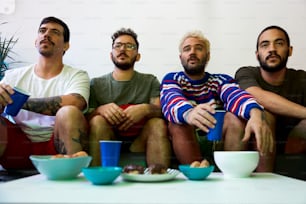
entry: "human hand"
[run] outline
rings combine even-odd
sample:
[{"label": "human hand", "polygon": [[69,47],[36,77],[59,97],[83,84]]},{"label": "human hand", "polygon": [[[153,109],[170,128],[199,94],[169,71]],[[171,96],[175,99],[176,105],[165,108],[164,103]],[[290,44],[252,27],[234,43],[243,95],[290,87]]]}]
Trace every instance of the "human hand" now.
[{"label": "human hand", "polygon": [[244,138],[242,140],[243,142],[247,142],[250,138],[252,133],[254,133],[256,140],[257,148],[261,155],[263,155],[269,152],[273,152],[274,145],[274,141],[271,129],[269,127],[265,119],[263,111],[262,111],[258,109],[255,109],[251,111],[251,116],[249,120],[246,125]]},{"label": "human hand", "polygon": [[97,113],[99,114],[107,120],[109,124],[113,125],[117,125],[121,124],[125,119],[126,121],[126,115],[123,111],[123,109],[118,106],[118,105],[114,103],[110,103],[108,104],[99,106],[96,110]]},{"label": "human hand", "polygon": [[118,128],[120,131],[124,131],[129,129],[129,128],[143,119],[146,115],[146,108],[147,104],[138,104],[136,105],[131,105],[127,107],[124,111],[125,115],[126,115],[126,119],[124,121]]},{"label": "human hand", "polygon": [[211,115],[215,113],[215,110],[211,103],[206,103],[204,104],[200,104],[195,106],[188,114],[186,118],[186,120],[189,125],[193,125],[199,128],[205,132],[209,132],[209,128],[214,128],[215,125],[217,121],[216,120],[216,119]]},{"label": "human hand", "polygon": [[13,88],[9,85],[1,83],[0,86],[0,105],[4,107],[5,106],[12,103],[13,102],[10,96],[10,94],[11,96],[14,92]]}]

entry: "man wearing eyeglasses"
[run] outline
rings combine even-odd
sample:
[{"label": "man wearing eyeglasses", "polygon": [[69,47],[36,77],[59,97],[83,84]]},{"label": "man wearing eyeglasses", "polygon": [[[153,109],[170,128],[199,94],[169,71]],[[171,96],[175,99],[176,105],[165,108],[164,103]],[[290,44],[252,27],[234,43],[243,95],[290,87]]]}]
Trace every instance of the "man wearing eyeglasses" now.
[{"label": "man wearing eyeglasses", "polygon": [[160,104],[160,84],[157,78],[151,74],[141,73],[134,70],[135,63],[140,60],[140,54],[138,53],[139,43],[137,39],[137,35],[133,30],[123,28],[112,34],[112,49],[110,56],[114,64],[114,68],[113,72],[91,80],[90,107],[89,121],[90,127],[90,153],[93,157],[91,165],[96,166],[101,165],[99,142],[101,140],[119,140],[123,141],[123,152],[127,146],[127,152],[146,153],[146,161],[147,165],[154,164],[161,164],[167,167],[170,165],[170,144],[167,135],[167,128],[165,122],[162,118],[162,114]]}]

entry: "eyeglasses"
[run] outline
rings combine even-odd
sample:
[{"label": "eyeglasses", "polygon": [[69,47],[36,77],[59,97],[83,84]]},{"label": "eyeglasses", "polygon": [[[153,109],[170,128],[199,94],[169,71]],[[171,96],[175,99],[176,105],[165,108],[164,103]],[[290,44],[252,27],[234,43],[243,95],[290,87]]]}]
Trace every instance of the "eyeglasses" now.
[{"label": "eyeglasses", "polygon": [[43,34],[47,32],[48,30],[51,35],[55,35],[60,36],[62,34],[59,30],[55,29],[40,28],[39,28],[38,32],[41,34]]},{"label": "eyeglasses", "polygon": [[123,46],[125,50],[131,51],[136,49],[138,47],[134,44],[130,43],[116,43],[113,45],[113,49],[120,50],[122,46]]}]

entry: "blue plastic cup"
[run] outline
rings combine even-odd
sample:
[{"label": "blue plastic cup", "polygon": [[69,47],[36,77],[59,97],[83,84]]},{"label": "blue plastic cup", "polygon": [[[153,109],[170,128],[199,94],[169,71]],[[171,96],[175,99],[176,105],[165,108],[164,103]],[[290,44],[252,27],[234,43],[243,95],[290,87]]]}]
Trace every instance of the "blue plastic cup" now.
[{"label": "blue plastic cup", "polygon": [[16,116],[17,115],[24,104],[28,99],[30,95],[30,94],[23,90],[19,88],[15,87],[14,88],[13,88],[15,93],[10,96],[13,102],[14,103],[9,104],[5,107],[4,112],[8,115],[12,116]]},{"label": "blue plastic cup", "polygon": [[207,139],[210,141],[221,141],[222,139],[222,132],[224,120],[225,111],[223,110],[216,110],[215,114],[213,115],[217,122],[214,128],[210,128],[208,133],[207,134]]},{"label": "blue plastic cup", "polygon": [[119,161],[120,157],[121,147],[122,141],[103,140],[101,140],[100,143],[101,161],[101,165],[104,167],[109,166],[114,167],[118,166]]}]

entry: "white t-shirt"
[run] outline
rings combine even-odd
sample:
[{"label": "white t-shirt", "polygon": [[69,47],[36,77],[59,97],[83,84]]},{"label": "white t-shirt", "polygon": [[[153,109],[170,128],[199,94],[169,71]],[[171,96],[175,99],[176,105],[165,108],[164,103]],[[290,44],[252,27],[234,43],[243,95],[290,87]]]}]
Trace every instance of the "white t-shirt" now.
[{"label": "white t-shirt", "polygon": [[[60,74],[50,79],[43,79],[39,77],[35,74],[34,70],[35,64],[30,66],[21,68],[13,69],[6,71],[5,76],[2,80],[3,83],[8,84],[13,87],[17,87],[22,89],[30,93],[30,98],[41,98],[48,97],[65,95],[75,93],[82,95],[88,104],[89,94],[90,93],[89,88],[90,86],[89,77],[86,71],[76,69],[66,65],[64,67]],[[44,115],[28,111],[22,109],[14,119],[16,124],[20,126],[23,131],[24,131],[31,141],[35,142],[39,142],[48,141],[52,134],[54,127],[55,120],[55,116]]]}]

